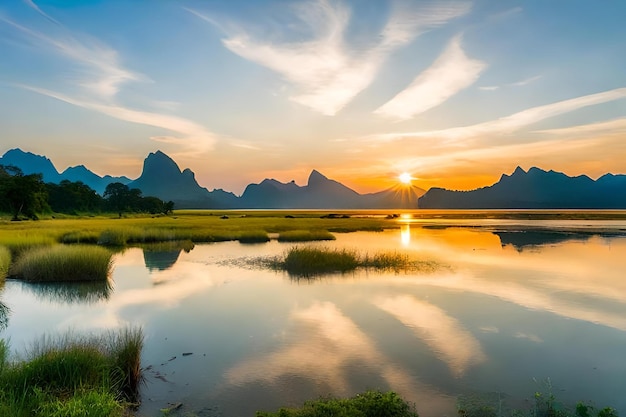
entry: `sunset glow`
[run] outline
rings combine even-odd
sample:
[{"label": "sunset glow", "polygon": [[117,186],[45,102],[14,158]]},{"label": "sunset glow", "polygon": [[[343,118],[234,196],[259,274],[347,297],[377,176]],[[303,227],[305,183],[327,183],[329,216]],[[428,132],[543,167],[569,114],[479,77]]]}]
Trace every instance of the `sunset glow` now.
[{"label": "sunset glow", "polygon": [[98,174],[139,176],[145,156],[160,149],[184,168],[192,169],[200,186],[241,193],[247,184],[270,178],[304,185],[312,168],[362,193],[378,191],[398,185],[397,172],[419,172],[419,179],[403,174],[399,181],[426,189],[434,186],[465,190],[493,184],[504,173],[510,174],[519,165],[596,178],[605,173],[626,173],[626,81],[624,48],[626,3],[617,1],[599,8],[593,1],[568,4],[567,13],[540,0],[513,3],[476,0],[446,2],[390,0],[363,3],[356,0],[245,0],[234,2],[204,2],[196,0],[135,1],[131,2],[24,0],[0,4],[0,56],[11,65],[0,66],[0,121],[2,136],[0,154],[17,147],[52,159],[59,171],[82,164]]}]

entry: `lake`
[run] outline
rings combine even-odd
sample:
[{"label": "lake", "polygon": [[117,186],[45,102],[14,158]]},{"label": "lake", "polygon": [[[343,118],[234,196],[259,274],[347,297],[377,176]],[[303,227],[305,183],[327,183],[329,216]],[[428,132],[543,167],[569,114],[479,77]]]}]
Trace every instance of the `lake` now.
[{"label": "lake", "polygon": [[132,324],[142,326],[146,336],[142,362],[147,380],[138,416],[155,416],[170,403],[183,403],[181,410],[203,416],[252,416],[256,410],[274,410],[283,405],[295,406],[320,396],[350,396],[368,389],[394,390],[415,404],[421,417],[456,415],[458,402],[528,409],[535,392],[553,393],[562,402],[592,401],[596,406],[611,406],[626,415],[626,237],[608,232],[626,228],[626,222],[569,221],[562,223],[479,221],[447,227],[436,223],[423,223],[406,216],[398,230],[336,234],[337,241],[307,244],[356,249],[360,252],[399,251],[423,262],[418,270],[402,272],[363,270],[314,278],[292,277],[285,273],[261,268],[255,259],[281,255],[294,244],[273,242],[249,245],[232,242],[196,245],[191,251],[131,248],[115,255],[111,287],[36,285],[7,280],[0,295],[11,310],[8,327],[2,334],[19,353],[45,332],[96,331]]}]

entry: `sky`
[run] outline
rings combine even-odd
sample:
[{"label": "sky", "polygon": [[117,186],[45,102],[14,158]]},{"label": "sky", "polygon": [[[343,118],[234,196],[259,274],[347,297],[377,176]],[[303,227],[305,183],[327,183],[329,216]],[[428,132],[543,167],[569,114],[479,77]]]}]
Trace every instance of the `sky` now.
[{"label": "sky", "polygon": [[17,147],[50,158],[59,171],[81,163],[100,175],[139,176],[146,155],[161,149],[183,168],[191,168],[201,186],[242,193],[246,185],[270,178],[304,185],[313,168],[363,194],[396,186],[399,174],[409,173],[415,186],[468,190],[493,184],[504,173],[531,166],[595,178],[607,172],[626,174],[626,2],[576,0],[474,1],[379,0],[5,0],[0,3],[0,154]]}]

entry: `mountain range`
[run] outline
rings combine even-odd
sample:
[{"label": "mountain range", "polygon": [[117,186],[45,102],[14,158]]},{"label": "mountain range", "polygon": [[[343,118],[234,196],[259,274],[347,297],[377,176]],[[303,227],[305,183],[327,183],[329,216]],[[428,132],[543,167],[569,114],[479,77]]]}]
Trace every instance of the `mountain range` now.
[{"label": "mountain range", "polygon": [[134,180],[125,177],[99,176],[82,165],[71,167],[59,173],[50,159],[17,149],[10,149],[0,159],[0,165],[11,165],[19,167],[26,174],[41,173],[45,182],[58,183],[63,180],[80,181],[102,194],[109,183],[118,182],[140,189],[144,195],[154,196],[166,201],[172,200],[177,208],[232,209],[236,208],[265,209],[407,209],[413,208],[440,209],[626,209],[626,175],[606,174],[595,180],[585,175],[571,177],[559,172],[532,167],[527,171],[518,166],[511,175],[503,174],[495,184],[469,191],[454,191],[435,187],[427,191],[415,186],[398,187],[375,193],[361,194],[315,170],[311,171],[306,185],[300,186],[293,181],[284,183],[274,179],[265,179],[258,183],[248,184],[241,197],[221,189],[209,190],[199,185],[190,169],[181,170],[174,160],[160,150],[149,154],[145,159],[140,177]]},{"label": "mountain range", "polygon": [[521,167],[517,167],[511,175],[503,174],[496,184],[470,191],[452,191],[440,188],[430,188],[418,201],[419,208],[438,209],[450,208],[461,209],[621,209],[626,208],[626,175],[606,174],[595,180],[585,175],[571,177],[559,172],[543,170],[535,167],[531,168],[526,172]]},{"label": "mountain range", "polygon": [[265,179],[257,184],[249,184],[241,196],[219,189],[209,190],[199,185],[190,169],[181,170],[174,160],[161,151],[150,153],[145,159],[140,177],[134,180],[124,177],[99,176],[83,166],[71,167],[60,174],[48,158],[17,149],[13,149],[6,152],[0,159],[0,165],[11,165],[19,167],[26,174],[41,173],[45,182],[57,183],[65,179],[72,181],[81,181],[101,194],[109,183],[120,182],[132,188],[139,188],[145,196],[154,196],[166,201],[174,201],[176,208],[205,208],[218,209],[241,208],[276,209],[296,208],[301,209],[350,209],[417,208],[417,199],[425,193],[423,189],[414,186],[385,190],[377,193],[361,194],[338,182],[328,178],[316,170],[312,171],[305,186],[299,186],[294,181],[283,183],[274,179]]}]

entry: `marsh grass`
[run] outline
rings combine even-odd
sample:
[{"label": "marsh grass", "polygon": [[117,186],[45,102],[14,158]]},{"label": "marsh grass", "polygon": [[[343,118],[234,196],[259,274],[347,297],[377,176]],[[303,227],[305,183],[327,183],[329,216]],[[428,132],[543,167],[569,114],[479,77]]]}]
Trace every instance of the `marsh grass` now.
[{"label": "marsh grass", "polygon": [[75,335],[70,333],[55,337],[46,336],[37,341],[27,353],[26,360],[12,363],[7,360],[8,352],[5,342],[0,343],[0,358],[2,362],[0,369],[0,411],[9,416],[108,416],[121,416],[123,409],[121,401],[136,401],[142,380],[140,363],[143,335],[141,329],[128,328],[98,336]]},{"label": "marsh grass", "polygon": [[70,244],[80,244],[78,243],[87,244],[94,244],[98,243],[100,237],[99,233],[92,231],[72,231],[74,232],[69,232],[62,235],[59,240],[59,243]]},{"label": "marsh grass", "polygon": [[276,261],[275,267],[286,271],[290,274],[300,276],[305,276],[336,272],[340,272],[344,273],[356,269],[359,265],[359,260],[357,252],[353,250],[343,249],[333,249],[314,247],[302,247],[296,246],[289,249],[283,259]]},{"label": "marsh grass", "polygon": [[334,235],[326,230],[290,230],[279,233],[278,240],[280,242],[298,242],[315,241],[334,240],[336,239]]},{"label": "marsh grass", "polygon": [[323,398],[316,400],[305,402],[303,406],[299,408],[282,408],[275,412],[269,412],[257,411],[256,417],[325,417],[329,416],[346,417],[372,417],[376,416],[393,417],[418,417],[415,407],[407,402],[394,392],[367,391],[353,397],[344,399],[336,398]]},{"label": "marsh grass", "polygon": [[294,246],[286,251],[283,257],[273,258],[262,260],[260,264],[276,270],[283,270],[296,277],[314,277],[325,274],[334,273],[345,273],[359,268],[398,272],[405,271],[431,272],[444,266],[431,261],[414,260],[409,255],[397,252],[382,252],[362,255],[357,250],[342,248],[331,248],[312,246]]},{"label": "marsh grass", "polygon": [[250,244],[257,243],[264,243],[270,240],[268,233],[263,230],[251,230],[249,231],[244,231],[239,234],[238,239],[240,243]]},{"label": "marsh grass", "polygon": [[77,281],[107,281],[112,267],[111,252],[107,249],[95,246],[81,245],[55,245],[55,246],[33,249],[23,254],[14,265],[11,271],[12,275],[27,281],[44,282]]},{"label": "marsh grass", "polygon": [[0,246],[6,247],[11,252],[13,259],[15,259],[25,252],[35,248],[51,246],[55,244],[56,242],[54,238],[46,234],[28,233],[16,233],[12,235],[6,235],[0,236]]},{"label": "marsh grass", "polygon": [[4,279],[8,273],[10,264],[11,264],[11,254],[10,250],[6,247],[4,246],[0,246],[0,281]]}]

